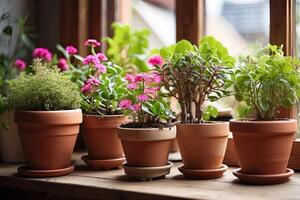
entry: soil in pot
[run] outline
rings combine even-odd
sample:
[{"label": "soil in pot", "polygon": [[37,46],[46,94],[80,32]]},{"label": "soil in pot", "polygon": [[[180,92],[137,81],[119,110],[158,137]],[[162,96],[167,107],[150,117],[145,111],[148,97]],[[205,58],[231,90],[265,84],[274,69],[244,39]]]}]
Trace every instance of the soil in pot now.
[{"label": "soil in pot", "polygon": [[[48,170],[67,169],[71,166],[71,157],[79,130],[80,123],[82,122],[82,113],[80,109],[75,110],[55,111],[15,111],[15,122],[17,123],[20,136],[28,169],[33,170]],[[65,170],[68,174],[69,170]]]},{"label": "soil in pot", "polygon": [[[105,116],[91,115],[83,115],[83,132],[86,145],[88,152],[88,157],[85,158],[86,163],[93,168],[105,169],[110,168],[115,168],[121,165],[125,160],[123,151],[120,139],[118,137],[117,131],[117,127],[126,122],[127,118],[121,115],[109,115]],[[105,162],[99,162],[103,160]]]},{"label": "soil in pot", "polygon": [[[186,177],[188,178],[195,172],[195,178],[205,178],[200,176],[202,171],[204,172],[211,171],[211,174],[218,173],[222,176],[223,173],[219,173],[221,168],[225,153],[229,132],[229,122],[210,122],[212,123],[194,124],[188,124],[176,123],[177,131],[177,139],[184,166],[180,167],[183,168],[182,172],[190,170]],[[220,177],[211,175],[215,178]]]},{"label": "soil in pot", "polygon": [[260,121],[230,120],[230,129],[233,133],[233,137],[241,169],[240,173],[249,174],[262,175],[283,174],[286,172],[293,142],[297,128],[297,124],[296,120],[290,119],[285,120],[265,121]]}]

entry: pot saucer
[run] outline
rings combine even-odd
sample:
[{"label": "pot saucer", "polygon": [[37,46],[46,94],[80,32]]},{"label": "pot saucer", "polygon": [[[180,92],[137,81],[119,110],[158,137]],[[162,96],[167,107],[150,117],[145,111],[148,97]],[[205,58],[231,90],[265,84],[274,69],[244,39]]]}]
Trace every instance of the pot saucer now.
[{"label": "pot saucer", "polygon": [[195,169],[188,169],[183,167],[185,166],[181,166],[177,169],[184,175],[185,178],[190,179],[213,179],[222,177],[224,172],[228,169],[228,166],[224,164],[222,164],[220,168],[216,169],[199,170]]},{"label": "pot saucer", "polygon": [[125,162],[125,157],[121,157],[119,158],[113,159],[97,160],[89,159],[88,155],[85,155],[80,158],[92,169],[95,170],[108,170],[118,168]]},{"label": "pot saucer", "polygon": [[145,180],[151,180],[161,178],[165,178],[165,174],[166,175],[170,173],[170,170],[173,165],[173,163],[168,161],[167,165],[163,166],[153,167],[136,167],[128,166],[128,164],[127,163],[123,163],[123,167],[125,172],[130,179]]},{"label": "pot saucer", "polygon": [[239,178],[239,179],[242,183],[259,185],[263,185],[276,184],[283,183],[288,181],[290,176],[294,174],[294,171],[291,169],[287,168],[285,173],[279,174],[261,175],[250,174],[246,174],[242,173],[240,168],[233,171],[233,175]]},{"label": "pot saucer", "polygon": [[52,177],[63,176],[68,174],[74,171],[74,165],[68,166],[70,167],[60,169],[46,170],[37,170],[31,169],[26,165],[24,165],[20,167],[19,166],[18,171],[22,176],[36,178],[43,178]]}]

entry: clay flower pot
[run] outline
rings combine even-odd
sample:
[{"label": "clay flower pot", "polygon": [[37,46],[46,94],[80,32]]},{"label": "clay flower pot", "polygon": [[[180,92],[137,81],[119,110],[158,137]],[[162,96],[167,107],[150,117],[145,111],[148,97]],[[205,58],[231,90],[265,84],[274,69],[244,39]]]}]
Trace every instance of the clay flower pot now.
[{"label": "clay flower pot", "polygon": [[128,177],[141,180],[151,180],[155,178],[161,178],[170,173],[170,170],[173,164],[170,162],[168,162],[168,158],[170,150],[172,140],[176,137],[176,129],[174,125],[172,128],[148,128],[142,129],[126,128],[118,127],[118,134],[121,140],[127,162],[122,165]]},{"label": "clay flower pot", "polygon": [[282,174],[286,173],[289,158],[290,156],[293,140],[297,129],[297,124],[296,120],[290,119],[285,120],[267,121],[262,121],[230,120],[230,130],[233,134],[233,137],[242,173],[247,174],[263,175]]},{"label": "clay flower pot", "polygon": [[[127,118],[122,115],[109,115],[105,116],[93,115],[83,115],[83,134],[85,141],[88,153],[88,158],[84,160],[89,159],[89,164],[92,168],[97,169],[97,168],[101,169],[110,168],[114,168],[120,166],[125,160],[123,151],[120,139],[118,137],[117,131],[117,127],[126,122],[127,122]],[[102,165],[100,161],[104,161]],[[112,164],[113,161],[116,164]],[[107,163],[110,162],[111,164]]]},{"label": "clay flower pot", "polygon": [[168,158],[169,153],[172,139],[176,137],[175,127],[169,128],[165,128],[161,129],[155,128],[142,129],[126,128],[118,127],[118,134],[121,140],[128,166],[141,167],[152,167],[163,166],[167,164]]},{"label": "clay flower pot", "polygon": [[17,124],[20,137],[28,169],[33,170],[50,170],[50,172],[55,172],[52,170],[63,169],[68,169],[70,171],[71,162],[70,161],[77,136],[79,132],[79,128],[82,121],[82,113],[80,109],[74,110],[52,111],[15,111],[15,121]]},{"label": "clay flower pot", "polygon": [[211,122],[213,123],[195,124],[188,124],[176,123],[177,131],[177,139],[184,166],[178,169],[183,173],[186,178],[217,178],[223,175],[227,168],[227,166],[222,164],[224,158],[229,132],[229,122]]}]

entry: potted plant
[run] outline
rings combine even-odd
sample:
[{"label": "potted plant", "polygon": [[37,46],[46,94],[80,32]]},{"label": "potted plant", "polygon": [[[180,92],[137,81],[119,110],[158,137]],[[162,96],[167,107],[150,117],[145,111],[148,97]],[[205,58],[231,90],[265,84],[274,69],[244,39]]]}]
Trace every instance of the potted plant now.
[{"label": "potted plant", "polygon": [[242,181],[249,183],[265,184],[270,183],[277,183],[286,181],[293,172],[291,169],[287,169],[288,160],[291,152],[292,144],[297,128],[297,122],[293,119],[280,119],[276,118],[277,111],[279,107],[290,107],[296,103],[299,99],[300,93],[300,74],[296,67],[300,64],[298,59],[291,57],[284,56],[282,48],[274,45],[268,45],[260,50],[255,56],[247,56],[241,59],[232,77],[233,86],[235,94],[235,98],[239,101],[244,101],[251,109],[247,110],[254,112],[255,117],[247,119],[235,119],[230,121],[230,130],[232,131],[235,145],[241,169],[233,173]]},{"label": "potted plant", "polygon": [[180,41],[175,45],[161,49],[160,53],[165,59],[165,63],[161,66],[155,66],[158,73],[162,78],[162,83],[167,93],[177,99],[181,108],[181,122],[176,123],[177,131],[177,140],[184,165],[179,168],[186,178],[197,178],[201,179],[208,178],[216,178],[222,176],[228,166],[222,164],[225,152],[229,130],[229,122],[215,122],[203,120],[204,111],[203,110],[203,103],[208,99],[213,101],[229,94],[225,88],[227,84],[228,74],[234,64],[234,60],[228,53],[226,48],[219,42],[212,37],[204,37],[201,41],[198,47],[185,40]]},{"label": "potted plant", "polygon": [[160,77],[155,73],[148,72],[150,73],[142,73],[134,75],[130,74],[125,75],[128,82],[127,88],[129,89],[128,95],[124,99],[120,101],[120,105],[124,112],[124,113],[133,121],[122,125],[118,128],[118,134],[121,140],[127,162],[123,166],[127,175],[138,179],[149,179],[163,177],[169,173],[172,163],[168,162],[168,158],[171,142],[176,136],[175,126],[170,121],[173,115],[167,104],[161,96],[159,90]]},{"label": "potted plant", "polygon": [[36,58],[33,62],[31,74],[22,73],[18,78],[9,81],[7,101],[9,107],[15,109],[15,114],[14,118],[17,125],[27,165],[17,168],[22,175],[34,177],[46,177],[64,175],[70,173],[74,168],[70,161],[82,118],[82,111],[79,109],[81,100],[77,84],[71,82],[68,77],[64,76],[55,68],[48,68],[46,63],[42,62],[40,58]]},{"label": "potted plant", "polygon": [[[90,48],[90,54],[83,58],[76,54],[77,50],[71,46],[67,46],[65,50],[59,47],[65,55],[67,59],[66,63],[69,65],[72,80],[78,83],[81,88],[81,95],[83,99],[82,103],[81,103],[84,115],[83,116],[83,134],[87,149],[89,155],[85,155],[81,158],[93,169],[110,169],[119,167],[125,160],[122,146],[117,134],[117,127],[128,120],[123,114],[118,104],[127,92],[125,85],[125,80],[123,77],[123,69],[109,61],[105,55],[105,54],[98,52],[97,54],[95,49],[101,45],[99,41],[92,39],[88,39],[84,44]],[[71,62],[73,57],[73,63]]]}]

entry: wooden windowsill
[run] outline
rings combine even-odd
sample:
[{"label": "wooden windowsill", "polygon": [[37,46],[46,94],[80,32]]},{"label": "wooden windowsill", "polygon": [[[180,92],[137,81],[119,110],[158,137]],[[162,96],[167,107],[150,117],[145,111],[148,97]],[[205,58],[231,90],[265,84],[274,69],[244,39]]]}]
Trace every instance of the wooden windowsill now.
[{"label": "wooden windowsill", "polygon": [[236,179],[232,174],[233,167],[228,169],[223,178],[211,180],[185,180],[176,168],[182,163],[175,163],[170,175],[165,179],[150,181],[128,181],[122,169],[109,171],[94,171],[88,170],[86,166],[78,159],[80,155],[76,154],[76,166],[77,170],[67,176],[62,177],[37,179],[29,178],[23,178],[16,174],[17,165],[4,164],[0,164],[0,187],[4,187],[35,191],[39,192],[54,193],[58,195],[63,195],[72,197],[91,198],[107,200],[111,199],[118,200],[132,199],[137,200],[141,199],[145,200],[190,199],[250,199],[287,199],[289,194],[291,198],[297,196],[300,185],[300,174],[296,174],[290,178],[290,181],[284,184],[269,186],[251,186],[238,184]]}]

